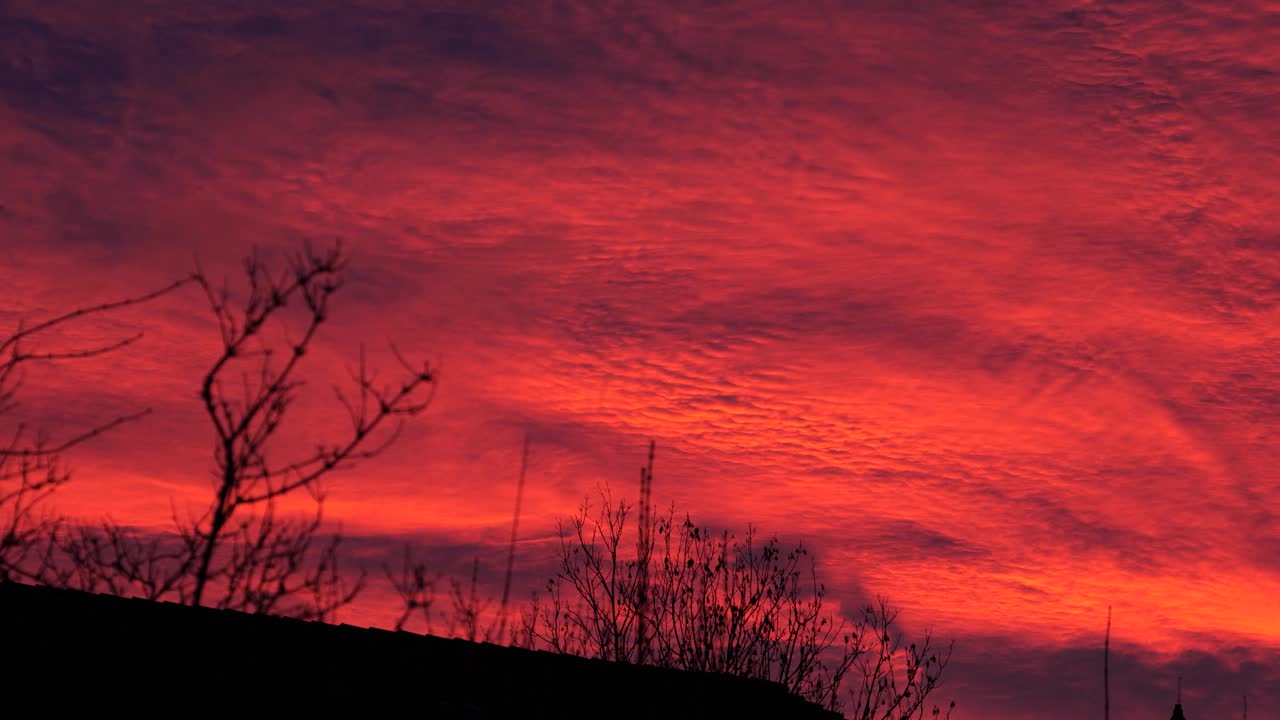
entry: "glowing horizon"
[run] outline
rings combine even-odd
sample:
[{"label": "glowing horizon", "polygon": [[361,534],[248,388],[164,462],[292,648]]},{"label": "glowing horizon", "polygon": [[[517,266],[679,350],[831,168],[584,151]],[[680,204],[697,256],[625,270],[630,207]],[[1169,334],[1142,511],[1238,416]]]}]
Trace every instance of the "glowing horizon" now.
[{"label": "glowing horizon", "polygon": [[[443,365],[437,401],[384,456],[334,478],[325,511],[352,537],[352,565],[372,569],[369,591],[344,621],[385,625],[391,596],[376,571],[407,540],[454,572],[479,555],[487,570],[503,562],[522,436],[533,442],[519,560],[521,598],[549,571],[554,523],[603,481],[631,499],[648,439],[657,440],[655,495],[713,526],[756,526],[814,547],[834,602],[886,594],[909,626],[957,640],[956,659],[939,699],[957,699],[957,718],[1064,718],[1101,707],[1100,644],[1107,605],[1114,605],[1112,703],[1117,712],[1166,712],[1178,667],[1190,715],[1234,713],[1245,685],[1258,718],[1279,710],[1280,636],[1280,489],[1275,482],[1280,404],[1280,171],[1278,10],[1264,1],[1173,7],[1052,2],[1038,8],[889,3],[696,8],[662,2],[641,10],[571,2],[555,10],[512,4],[483,10],[430,1],[431,11],[368,0],[324,8],[280,2],[273,15],[180,3],[109,14],[90,3],[15,3],[0,18],[0,157],[9,186],[0,196],[0,327],[163,285],[201,261],[212,274],[237,280],[235,263],[256,244],[271,251],[344,237],[353,262],[306,375],[315,390],[298,410],[300,443],[326,430],[329,379],[342,378],[361,341],[386,366],[385,339]],[[142,343],[103,360],[33,370],[23,397],[24,419],[58,433],[145,406],[153,415],[71,454],[75,478],[52,502],[69,516],[162,528],[176,502],[197,501],[207,486],[209,434],[194,392],[218,337],[200,294],[184,291],[86,328],[90,340],[141,328]]]}]

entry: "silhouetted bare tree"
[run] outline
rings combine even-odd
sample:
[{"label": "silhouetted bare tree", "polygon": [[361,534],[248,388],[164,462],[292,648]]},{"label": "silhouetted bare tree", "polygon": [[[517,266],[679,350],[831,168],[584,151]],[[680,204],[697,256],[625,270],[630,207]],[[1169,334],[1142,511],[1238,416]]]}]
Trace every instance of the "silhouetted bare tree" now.
[{"label": "silhouetted bare tree", "polygon": [[863,606],[852,626],[851,641],[845,642],[844,655],[856,657],[847,679],[850,705],[844,706],[840,702],[833,706],[855,720],[883,720],[950,717],[956,703],[951,701],[945,710],[929,702],[929,698],[939,686],[943,672],[950,660],[953,643],[941,648],[935,646],[931,631],[926,630],[918,643],[908,641],[895,626],[898,611],[889,607],[887,600],[881,597],[876,604]]},{"label": "silhouetted bare tree", "polygon": [[[492,597],[481,597],[479,581],[480,563],[478,557],[473,561],[469,585],[439,572],[433,572],[427,563],[413,560],[410,548],[406,545],[402,569],[397,572],[384,564],[385,575],[400,599],[401,613],[394,625],[396,630],[404,630],[415,617],[420,620],[424,633],[433,634],[439,627],[444,637],[455,637],[471,641],[505,642],[517,633],[506,633],[503,617]],[[437,595],[439,585],[445,586],[447,604],[441,603]]]},{"label": "silhouetted bare tree", "polygon": [[560,561],[558,574],[547,582],[545,597],[535,597],[523,617],[519,645],[623,662],[635,662],[643,655],[646,664],[751,677],[780,682],[792,692],[858,720],[896,720],[940,715],[941,709],[927,704],[950,658],[950,646],[939,652],[928,632],[916,643],[906,642],[895,625],[897,615],[883,600],[850,619],[837,619],[824,607],[825,591],[809,553],[802,545],[786,550],[775,535],[762,542],[750,525],[741,539],[727,531],[712,533],[689,520],[675,521],[675,510],[653,518],[650,532],[627,531],[632,506],[625,502],[613,502],[607,489],[602,489],[599,509],[584,501],[577,514],[560,525]]},{"label": "silhouetted bare tree", "polygon": [[[68,437],[56,440],[41,430],[32,430],[19,419],[10,430],[3,431],[8,440],[0,448],[0,580],[36,580],[41,573],[41,564],[49,559],[50,544],[61,528],[61,520],[40,505],[49,495],[71,478],[62,458],[65,452],[93,438],[146,415],[147,409],[130,414],[122,415]],[[95,358],[125,348],[141,339],[141,333],[104,343],[74,348],[61,347],[50,337],[81,322],[121,309],[142,304],[168,294],[191,280],[183,279],[149,293],[116,301],[78,308],[32,325],[20,324],[13,333],[0,341],[0,421],[11,419],[16,413],[26,367],[31,364]]]},{"label": "silhouetted bare tree", "polygon": [[394,625],[395,631],[403,630],[414,617],[421,617],[425,633],[431,634],[433,630],[436,600],[436,584],[443,579],[438,573],[432,573],[426,563],[414,561],[410,547],[406,545],[404,549],[403,566],[398,574],[392,570],[389,564],[384,565],[385,574],[401,601],[402,611]]},{"label": "silhouetted bare tree", "polygon": [[[344,584],[338,565],[339,533],[325,539],[320,536],[324,496],[322,481],[329,473],[380,453],[395,440],[405,420],[426,410],[435,389],[435,373],[428,365],[412,366],[392,344],[391,351],[404,370],[399,380],[383,384],[367,366],[363,347],[356,367],[349,369],[351,388],[333,387],[350,425],[340,438],[293,457],[279,460],[278,438],[302,385],[298,369],[329,314],[329,300],[337,292],[347,259],[340,245],[318,254],[308,246],[281,268],[273,268],[256,253],[244,261],[247,288],[238,298],[225,286],[217,289],[199,268],[192,278],[204,290],[220,331],[220,352],[200,382],[200,397],[214,434],[212,500],[203,512],[182,517],[175,511],[173,537],[147,539],[108,520],[97,528],[81,528],[61,547],[70,561],[56,583],[219,608],[323,619],[353,600],[364,583]],[[282,517],[279,503],[297,493],[309,493],[316,503],[313,517]],[[284,310],[291,305],[300,308],[301,321],[290,338]],[[266,327],[274,319],[286,325],[279,338],[267,338]]]},{"label": "silhouetted bare tree", "polygon": [[450,623],[447,631],[447,635],[460,637],[469,641],[485,640],[501,640],[495,636],[496,620],[486,625],[483,618],[493,602],[487,598],[482,599],[478,593],[480,559],[476,558],[473,562],[469,585],[464,587],[462,583],[454,579],[450,579],[450,598],[451,602]]},{"label": "silhouetted bare tree", "polygon": [[446,636],[455,636],[472,641],[515,642],[520,632],[515,628],[508,629],[507,612],[513,575],[523,493],[528,466],[530,443],[526,433],[523,443],[501,600],[496,605],[496,617],[485,618],[489,611],[495,609],[492,598],[481,598],[478,593],[480,564],[478,557],[473,562],[470,585],[465,587],[454,578],[447,578],[450,605],[445,609],[439,609],[436,597],[437,584],[445,582],[446,578],[441,572],[432,572],[426,562],[414,562],[410,546],[405,545],[403,565],[399,572],[394,572],[389,564],[384,564],[385,575],[401,600],[401,613],[395,624],[395,630],[402,630],[413,618],[421,618],[425,633],[431,634],[437,622],[444,622]]}]

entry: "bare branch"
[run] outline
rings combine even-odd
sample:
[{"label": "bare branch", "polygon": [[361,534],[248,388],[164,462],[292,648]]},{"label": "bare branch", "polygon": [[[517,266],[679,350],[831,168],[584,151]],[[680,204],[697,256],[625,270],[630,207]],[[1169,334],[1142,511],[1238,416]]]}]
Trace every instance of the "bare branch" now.
[{"label": "bare branch", "polygon": [[[181,519],[175,510],[173,534],[150,538],[107,521],[99,528],[69,533],[60,541],[60,552],[71,561],[70,573],[49,572],[53,582],[199,605],[312,619],[329,619],[362,590],[364,575],[351,582],[342,570],[340,560],[341,532],[325,533],[322,482],[332,472],[378,455],[396,440],[404,421],[426,410],[434,391],[434,373],[428,366],[412,367],[392,344],[392,354],[407,371],[396,382],[380,383],[361,350],[352,401],[340,388],[335,391],[353,424],[335,439],[318,443],[313,451],[279,458],[280,449],[274,446],[304,385],[300,375],[303,362],[329,316],[329,300],[339,288],[347,259],[339,243],[318,253],[308,244],[281,263],[271,263],[256,251],[243,260],[244,281],[237,293],[226,283],[214,285],[198,262],[190,280],[201,288],[217,327],[220,349],[199,382],[199,399],[212,428],[214,482],[208,507]],[[283,500],[301,491],[311,495],[315,504],[311,517],[284,516]]]},{"label": "bare branch", "polygon": [[[195,280],[194,276],[178,280],[152,292],[115,301],[82,307],[25,328],[21,328],[0,343],[0,352],[35,359],[41,359],[34,355],[28,356],[17,354],[14,347],[40,333],[90,315],[97,315],[128,307],[139,305],[166,295]],[[88,357],[133,342],[133,338],[121,342],[113,343],[106,346],[107,350],[100,349],[89,349],[67,353],[51,353],[56,357]]]},{"label": "bare branch", "polygon": [[[143,411],[122,415],[58,442],[52,442],[42,433],[28,433],[25,424],[18,422],[8,443],[0,448],[0,580],[15,579],[38,581],[51,573],[56,549],[65,525],[59,517],[41,511],[39,507],[55,489],[69,481],[70,475],[61,462],[61,455],[75,447],[125,424],[146,416],[150,410]],[[81,307],[32,325],[20,324],[12,334],[0,340],[0,420],[17,408],[17,396],[23,384],[23,367],[31,363],[92,359],[134,345],[143,335],[138,333],[100,345],[70,349],[27,349],[28,344],[36,342],[49,331],[116,310],[145,303],[175,291],[194,280],[185,278],[151,292],[110,302]]]}]

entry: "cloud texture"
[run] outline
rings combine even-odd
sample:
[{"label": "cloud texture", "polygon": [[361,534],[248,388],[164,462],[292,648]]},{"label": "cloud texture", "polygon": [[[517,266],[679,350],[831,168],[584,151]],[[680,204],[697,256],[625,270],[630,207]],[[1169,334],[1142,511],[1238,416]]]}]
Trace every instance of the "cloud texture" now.
[{"label": "cloud texture", "polygon": [[[659,443],[655,492],[713,524],[755,524],[813,545],[840,601],[883,592],[904,608],[907,624],[959,640],[952,693],[970,719],[1077,717],[1101,704],[1097,654],[1107,605],[1115,605],[1120,711],[1164,712],[1179,671],[1195,716],[1230,716],[1247,685],[1258,717],[1279,714],[1280,580],[1280,220],[1280,9],[1272,2],[656,2],[458,3],[393,1],[172,3],[135,0],[127,10],[94,3],[0,3],[0,324],[156,285],[189,269],[192,255],[227,274],[250,246],[287,247],[301,238],[346,237],[355,261],[313,378],[338,374],[358,342],[389,338],[444,362],[439,403],[394,451],[334,485],[331,505],[376,565],[405,536],[500,557],[523,432],[534,441],[521,567],[546,568],[554,522],[604,479],[629,490],[648,437]],[[143,327],[146,343],[99,366],[65,365],[32,376],[27,416],[57,430],[144,404],[157,415],[76,455],[77,479],[58,500],[65,511],[162,526],[173,496],[194,498],[206,488],[208,442],[193,386],[217,335],[195,295],[175,298],[87,332]],[[360,619],[373,624],[386,600],[375,587]]]}]

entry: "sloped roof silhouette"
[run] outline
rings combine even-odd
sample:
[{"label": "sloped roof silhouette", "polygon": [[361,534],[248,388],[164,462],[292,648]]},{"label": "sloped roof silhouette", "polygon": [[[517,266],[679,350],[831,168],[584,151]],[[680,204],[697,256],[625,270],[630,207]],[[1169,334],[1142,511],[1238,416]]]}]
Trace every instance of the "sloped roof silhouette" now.
[{"label": "sloped roof silhouette", "polygon": [[0,582],[0,717],[7,717],[13,697],[34,697],[49,709],[68,703],[93,705],[108,714],[230,717],[335,713],[338,708],[360,708],[361,717],[388,715],[439,718],[745,718],[768,717],[833,720],[840,717],[787,692],[780,684],[717,674],[680,672],[410,633],[306,621]]},{"label": "sloped roof silhouette", "polygon": [[1175,704],[1171,718],[1171,720],[1186,720],[1180,703]]}]

